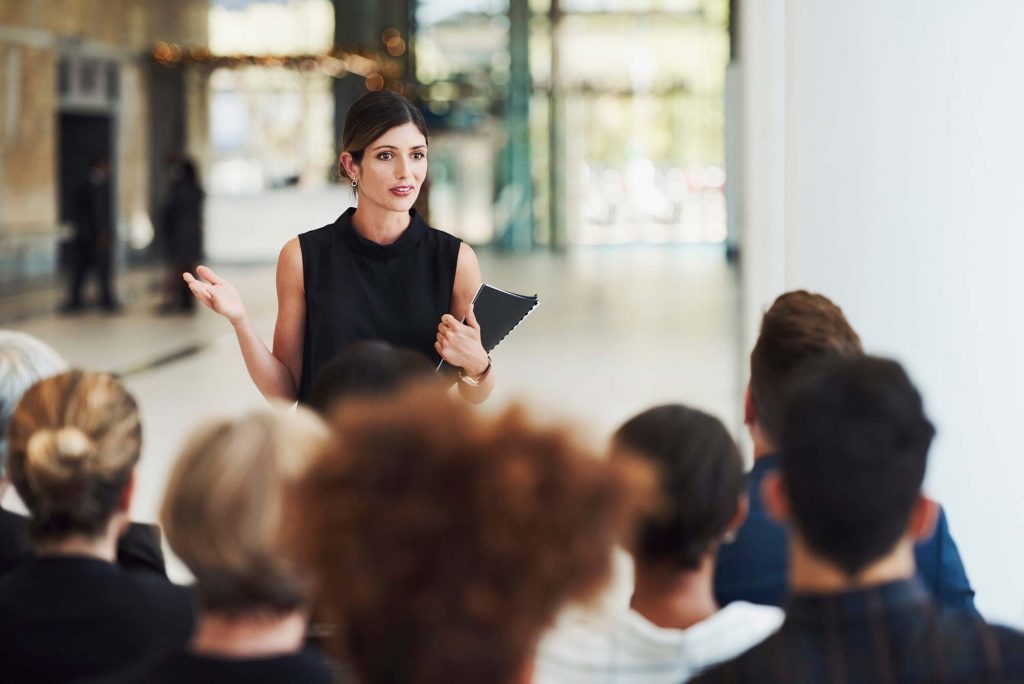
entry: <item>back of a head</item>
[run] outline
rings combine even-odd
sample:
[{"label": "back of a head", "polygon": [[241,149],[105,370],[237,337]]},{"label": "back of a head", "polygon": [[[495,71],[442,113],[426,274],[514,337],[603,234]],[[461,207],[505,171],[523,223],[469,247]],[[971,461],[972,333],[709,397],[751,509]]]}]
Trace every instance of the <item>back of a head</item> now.
[{"label": "back of a head", "polygon": [[301,408],[294,414],[267,409],[249,414],[237,420],[218,420],[196,431],[188,441],[172,473],[162,506],[161,521],[170,546],[196,577],[196,593],[204,610],[233,615],[261,612],[288,613],[305,603],[305,586],[293,563],[281,553],[281,517],[287,490],[299,478],[328,433],[319,418]]},{"label": "back of a head", "polygon": [[21,332],[0,329],[0,474],[3,474],[6,433],[6,429],[15,407],[27,389],[41,379],[66,371],[66,365],[61,357],[49,346],[35,337]]},{"label": "back of a head", "polygon": [[35,541],[58,541],[73,535],[96,536],[102,533],[118,506],[141,450],[141,426],[136,402],[119,381],[110,375],[75,370],[42,380],[25,392],[11,418],[8,441],[8,467],[11,480],[31,514],[29,531]]},{"label": "back of a head", "polygon": [[361,680],[370,683],[510,682],[520,675],[540,634],[567,600],[588,598],[609,578],[612,546],[628,528],[647,470],[635,461],[608,462],[581,450],[562,429],[536,427],[516,408],[487,419],[460,402],[437,402],[435,394],[417,387],[390,400],[355,404],[336,416],[334,426],[341,439],[315,463],[293,501],[294,536],[318,582],[319,604],[339,626],[337,653],[351,665]]},{"label": "back of a head", "polygon": [[893,361],[870,357],[855,359],[835,359],[813,365],[795,385],[785,415],[781,448],[781,469],[795,525],[810,548],[852,576],[891,551],[904,533],[922,485],[934,429],[924,413],[922,399],[901,366]]},{"label": "back of a head", "polygon": [[653,463],[660,474],[660,500],[655,509],[645,516],[635,540],[633,552],[637,563],[669,566],[680,571],[696,570],[707,553],[714,550],[736,515],[745,486],[743,461],[735,443],[721,422],[708,414],[680,405],[665,405],[647,410],[626,422],[613,437],[613,454],[633,453]]},{"label": "back of a head", "polygon": [[434,378],[433,369],[428,359],[419,352],[396,347],[382,341],[362,341],[350,345],[322,368],[315,377],[308,400],[308,405],[322,415],[327,415],[338,403],[349,400],[390,394],[411,383],[419,381],[426,382]]},{"label": "back of a head", "polygon": [[822,295],[801,290],[788,292],[778,297],[762,318],[759,336],[750,358],[751,372],[750,389],[760,427],[767,437],[774,441],[778,441],[782,425],[782,413],[789,384],[800,366],[812,360],[835,357],[855,357],[863,354],[862,343],[839,307]]}]

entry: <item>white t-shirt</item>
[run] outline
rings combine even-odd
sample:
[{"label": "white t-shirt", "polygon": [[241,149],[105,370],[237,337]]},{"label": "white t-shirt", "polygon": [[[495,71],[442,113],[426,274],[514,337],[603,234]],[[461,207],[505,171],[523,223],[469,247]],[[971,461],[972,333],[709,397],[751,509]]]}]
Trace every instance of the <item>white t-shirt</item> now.
[{"label": "white t-shirt", "polygon": [[696,676],[706,669],[737,656],[761,642],[781,627],[784,615],[782,609],[736,601],[706,619],[684,630],[657,627],[631,608],[602,615],[580,610],[568,610],[540,643],[535,664],[533,684],[678,684]]}]

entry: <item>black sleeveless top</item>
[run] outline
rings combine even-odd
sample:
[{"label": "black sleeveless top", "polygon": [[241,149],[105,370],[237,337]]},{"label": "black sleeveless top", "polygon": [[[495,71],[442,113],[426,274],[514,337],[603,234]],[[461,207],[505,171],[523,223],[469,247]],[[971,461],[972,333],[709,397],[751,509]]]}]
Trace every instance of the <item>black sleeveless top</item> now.
[{"label": "black sleeveless top", "polygon": [[433,347],[442,315],[449,313],[461,240],[447,233],[431,228],[412,209],[410,225],[396,242],[383,246],[359,235],[350,221],[356,209],[350,208],[335,223],[299,235],[303,266],[306,312],[302,367],[297,399],[303,402],[307,398],[317,371],[351,343],[375,339],[421,352],[438,364],[441,360]]}]

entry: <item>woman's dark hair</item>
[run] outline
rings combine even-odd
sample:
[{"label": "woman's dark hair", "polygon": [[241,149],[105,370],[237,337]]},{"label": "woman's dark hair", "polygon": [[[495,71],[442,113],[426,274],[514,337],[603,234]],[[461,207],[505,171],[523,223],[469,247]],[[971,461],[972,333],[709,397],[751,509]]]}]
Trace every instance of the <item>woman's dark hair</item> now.
[{"label": "woman's dark hair", "polygon": [[395,347],[386,342],[373,340],[357,342],[349,346],[318,371],[313,383],[307,403],[312,409],[325,416],[338,402],[359,397],[380,396],[391,393],[414,381],[427,379],[433,377],[433,368],[428,359],[419,352]]},{"label": "woman's dark hair", "polygon": [[745,479],[742,458],[734,441],[719,420],[703,412],[680,405],[663,405],[643,412],[623,424],[612,439],[615,452],[635,454],[653,463],[659,471],[661,496],[657,506],[641,523],[635,542],[634,554],[638,562],[655,564],[669,563],[680,570],[696,570],[704,555],[714,548],[735,516],[745,487]]},{"label": "woman's dark hair", "polygon": [[[410,123],[414,124],[423,135],[425,139],[429,138],[425,121],[421,112],[407,99],[401,95],[390,91],[377,91],[368,93],[355,102],[346,116],[342,137],[342,151],[351,154],[355,162],[361,162],[365,148],[389,130],[395,127]],[[349,178],[343,166],[339,164],[339,174],[344,178]]]}]

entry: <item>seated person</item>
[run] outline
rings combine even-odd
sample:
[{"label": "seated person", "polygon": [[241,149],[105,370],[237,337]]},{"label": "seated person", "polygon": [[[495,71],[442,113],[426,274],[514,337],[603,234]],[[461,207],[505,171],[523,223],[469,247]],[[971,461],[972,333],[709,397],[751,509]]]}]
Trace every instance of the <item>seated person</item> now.
[{"label": "seated person", "polygon": [[[783,605],[787,595],[787,531],[767,515],[761,493],[763,479],[778,468],[777,445],[784,397],[792,377],[802,364],[815,360],[834,357],[860,357],[863,353],[860,340],[840,309],[824,296],[803,291],[793,291],[780,296],[763,316],[759,336],[750,358],[750,381],[745,400],[745,418],[754,446],[754,464],[748,479],[749,513],[735,540],[720,549],[715,577],[715,594],[721,606],[739,600],[768,605]],[[974,595],[944,513],[941,509],[935,533],[914,548],[918,572],[926,586],[941,605],[974,611]]]},{"label": "seated person", "polygon": [[763,640],[780,626],[784,615],[779,608],[735,602],[721,610],[713,597],[712,584],[717,548],[739,527],[747,510],[742,456],[724,426],[710,415],[679,405],[665,405],[645,411],[625,423],[613,438],[612,459],[629,452],[651,461],[659,473],[660,490],[656,508],[642,519],[633,547],[635,587],[630,607],[610,615],[568,615],[540,646],[534,683],[541,684],[616,682],[654,684],[678,684],[714,664],[728,660]]},{"label": "seated person", "polygon": [[34,555],[0,578],[0,661],[5,681],[64,682],[112,675],[146,657],[182,646],[192,630],[191,592],[145,573],[132,573],[114,563],[118,537],[127,525],[141,446],[141,428],[136,401],[113,376],[73,371],[42,380],[26,391],[10,420],[7,440],[9,476],[30,513],[28,531]]},{"label": "seated person", "polygon": [[332,428],[341,436],[314,464],[296,490],[289,513],[295,543],[315,577],[325,611],[339,627],[332,645],[365,684],[528,683],[537,639],[566,601],[593,597],[610,576],[612,547],[631,526],[633,512],[648,495],[652,474],[638,462],[601,460],[577,446],[561,428],[531,425],[516,408],[488,418],[459,402],[439,402],[432,388],[415,388],[390,399],[352,403],[334,417]]},{"label": "seated person", "polygon": [[187,444],[172,473],[160,516],[172,549],[193,573],[199,610],[194,636],[187,647],[152,664],[130,679],[155,684],[166,682],[285,682],[297,684],[333,681],[330,667],[317,651],[303,646],[307,620],[307,588],[297,568],[281,551],[281,512],[286,488],[299,476],[327,435],[326,427],[313,414],[301,409],[296,414],[260,411],[234,421],[220,420],[200,429]]},{"label": "seated person", "polygon": [[[66,365],[61,357],[49,346],[28,334],[0,329],[0,501],[4,497],[9,485],[4,468],[5,430],[16,405],[25,391],[38,380],[66,371]],[[165,564],[160,545],[160,535],[157,526],[132,522],[118,541],[117,560],[122,567],[147,572],[166,578]],[[28,537],[28,518],[0,507],[0,576],[31,556],[31,547]]]},{"label": "seated person", "polygon": [[413,382],[432,380],[436,378],[432,364],[423,354],[412,350],[400,348],[383,341],[372,340],[353,343],[341,352],[318,372],[313,382],[308,402],[309,406],[323,416],[332,413],[337,403],[343,400],[390,394]]},{"label": "seated person", "polygon": [[896,362],[870,357],[829,360],[795,388],[781,428],[780,471],[766,477],[764,497],[768,510],[790,528],[790,597],[785,607],[786,619],[779,631],[741,656],[700,676],[699,682],[866,682],[1024,682],[1024,634],[985,624],[975,613],[939,607],[915,575],[913,543],[929,535],[939,509],[920,492],[934,430],[923,411],[922,399],[901,367]]}]

